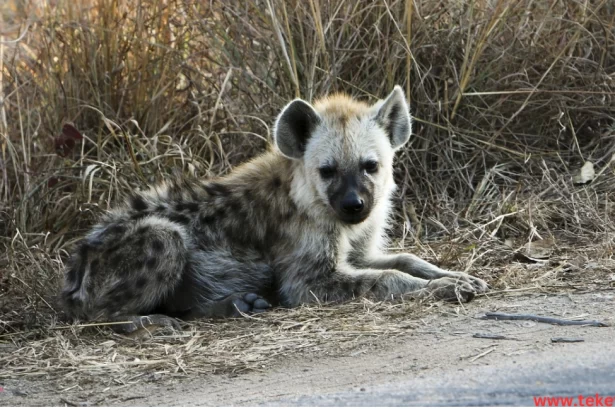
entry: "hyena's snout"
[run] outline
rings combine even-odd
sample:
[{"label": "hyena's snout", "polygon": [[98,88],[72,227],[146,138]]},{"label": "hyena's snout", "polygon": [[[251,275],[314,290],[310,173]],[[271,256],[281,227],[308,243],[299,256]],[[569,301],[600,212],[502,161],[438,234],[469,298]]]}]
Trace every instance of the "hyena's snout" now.
[{"label": "hyena's snout", "polygon": [[340,206],[341,212],[348,216],[360,215],[365,208],[365,202],[359,195],[356,191],[352,191],[347,193],[341,201]]},{"label": "hyena's snout", "polygon": [[353,178],[347,178],[330,197],[330,202],[339,219],[345,223],[354,224],[362,222],[369,216],[372,205],[372,197],[367,186]]}]

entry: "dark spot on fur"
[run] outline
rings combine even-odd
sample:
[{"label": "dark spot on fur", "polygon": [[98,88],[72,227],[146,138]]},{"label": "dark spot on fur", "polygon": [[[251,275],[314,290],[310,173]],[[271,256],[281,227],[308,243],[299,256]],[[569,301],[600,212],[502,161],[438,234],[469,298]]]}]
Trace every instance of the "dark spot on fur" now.
[{"label": "dark spot on fur", "polygon": [[169,279],[168,276],[161,272],[159,272],[156,277],[157,281],[162,283],[166,283],[168,280]]},{"label": "dark spot on fur", "polygon": [[230,198],[229,198],[226,204],[228,208],[232,209],[234,213],[247,217],[248,216],[248,212],[245,205],[247,205],[245,201],[241,200],[241,198],[238,198],[232,197]]},{"label": "dark spot on fur", "polygon": [[134,291],[130,288],[126,287],[127,288],[124,288],[118,296],[119,296],[119,298],[125,302],[126,302],[135,297]]},{"label": "dark spot on fur", "polygon": [[354,295],[355,297],[362,296],[364,292],[367,289],[364,289],[366,285],[364,278],[357,276],[358,277],[354,278],[353,289]]},{"label": "dark spot on fur", "polygon": [[135,241],[135,246],[139,248],[141,251],[144,246],[145,246],[146,240],[145,236],[139,236]]},{"label": "dark spot on fur", "polygon": [[159,212],[160,213],[165,211],[166,209],[165,205],[158,205],[156,208],[156,212]]},{"label": "dark spot on fur", "polygon": [[274,188],[278,188],[281,187],[282,183],[281,178],[279,176],[275,176],[272,181],[272,184]]},{"label": "dark spot on fur", "polygon": [[145,264],[148,269],[153,269],[157,264],[157,262],[156,258],[152,257],[147,259],[146,264]]},{"label": "dark spot on fur", "polygon": [[76,283],[78,281],[79,277],[79,273],[75,267],[71,267],[66,273],[66,277],[68,282],[72,283]]},{"label": "dark spot on fur", "polygon": [[130,219],[134,221],[136,221],[145,218],[149,214],[145,212],[139,212],[130,216]]},{"label": "dark spot on fur", "polygon": [[213,223],[215,220],[215,219],[214,215],[201,215],[200,220],[201,224],[206,225]]},{"label": "dark spot on fur", "polygon": [[109,261],[110,266],[114,268],[116,268],[120,266],[123,262],[124,260],[124,256],[120,254],[113,256]]},{"label": "dark spot on fur", "polygon": [[138,289],[142,289],[147,285],[148,281],[149,280],[145,277],[140,277],[136,282],[136,286]]},{"label": "dark spot on fur", "polygon": [[140,212],[145,211],[149,208],[146,202],[143,198],[143,197],[139,195],[136,195],[132,197],[130,202],[133,209]]},{"label": "dark spot on fur", "polygon": [[116,244],[111,247],[105,250],[104,253],[108,255],[110,255],[117,252],[121,247],[121,244]]},{"label": "dark spot on fur", "polygon": [[314,283],[316,278],[313,276],[310,276],[303,278],[303,282],[307,287],[311,287]]},{"label": "dark spot on fur", "polygon": [[340,288],[344,294],[348,295],[349,294],[353,294],[354,292],[354,288],[353,283],[349,280],[344,280],[342,279],[339,284]]},{"label": "dark spot on fur", "polygon": [[82,261],[85,261],[87,258],[88,253],[90,249],[90,247],[88,243],[84,242],[82,242],[78,250],[79,257],[80,257]]},{"label": "dark spot on fur", "polygon": [[219,219],[223,219],[225,216],[225,210],[221,208],[218,208],[215,213],[215,217]]},{"label": "dark spot on fur", "polygon": [[135,271],[139,271],[145,267],[146,262],[146,258],[144,257],[141,257],[137,258],[131,258],[126,262],[130,263],[131,268],[129,268],[131,272]]},{"label": "dark spot on fur", "polygon": [[164,245],[162,241],[158,240],[154,240],[152,244],[152,248],[157,252],[162,252],[164,249]]},{"label": "dark spot on fur", "polygon": [[108,229],[109,234],[110,233],[120,235],[124,233],[126,231],[126,227],[122,225],[117,224],[112,226]]},{"label": "dark spot on fur", "polygon": [[179,212],[183,212],[187,210],[190,212],[197,212],[198,210],[198,204],[193,202],[182,202],[175,205],[175,210]]},{"label": "dark spot on fur", "polygon": [[141,226],[136,230],[135,235],[142,235],[146,234],[149,229],[149,226]]},{"label": "dark spot on fur", "polygon": [[175,213],[168,215],[169,220],[170,220],[181,225],[188,225],[190,222],[190,218],[185,215],[176,213]]},{"label": "dark spot on fur", "polygon": [[283,211],[281,215],[283,220],[287,221],[291,219],[293,217],[295,209],[291,207],[289,207]]},{"label": "dark spot on fur", "polygon": [[213,196],[225,196],[229,194],[229,189],[225,186],[219,183],[209,183],[204,186],[204,188],[208,195]]},{"label": "dark spot on fur", "polygon": [[249,203],[253,202],[254,200],[254,194],[250,189],[246,189],[243,193],[244,200]]},{"label": "dark spot on fur", "polygon": [[91,276],[96,276],[100,263],[99,259],[93,259],[90,264],[90,268],[89,273]]},{"label": "dark spot on fur", "polygon": [[65,304],[69,309],[75,307],[77,303],[75,302],[77,302],[72,296],[76,290],[75,291],[65,292],[63,294],[63,300]]},{"label": "dark spot on fur", "polygon": [[280,236],[278,230],[273,227],[267,226],[265,230],[265,236],[263,239],[264,244],[266,244],[264,248],[268,248],[279,241]]}]

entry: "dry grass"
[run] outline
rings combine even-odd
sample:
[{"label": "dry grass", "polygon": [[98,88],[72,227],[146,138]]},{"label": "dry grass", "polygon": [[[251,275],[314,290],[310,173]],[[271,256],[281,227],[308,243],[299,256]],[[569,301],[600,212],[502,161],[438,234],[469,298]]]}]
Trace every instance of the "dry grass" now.
[{"label": "dry grass", "polygon": [[73,326],[49,331],[47,335],[19,346],[0,358],[0,378],[28,378],[42,376],[57,378],[61,376],[64,383],[83,382],[92,379],[105,383],[123,383],[139,378],[146,380],[164,375],[207,374],[219,372],[239,373],[248,370],[263,369],[282,356],[309,354],[325,355],[348,350],[384,339],[398,336],[417,326],[415,318],[420,309],[410,302],[402,305],[379,304],[363,301],[339,307],[314,307],[280,311],[243,320],[205,321],[194,323],[181,332],[164,333],[159,331],[149,337],[136,340],[122,337],[99,328]]},{"label": "dry grass", "polygon": [[[415,135],[397,162],[399,190],[395,244],[448,266],[473,269],[489,279],[498,291],[549,286],[588,287],[581,282],[593,277],[601,287],[610,282],[608,271],[595,268],[574,276],[595,260],[610,270],[615,229],[613,216],[615,133],[615,7],[610,0],[521,0],[333,2],[299,1],[196,2],[191,0],[61,0],[52,5],[42,1],[18,2],[9,0],[0,5],[0,346],[12,352],[0,355],[0,375],[123,374],[125,378],[148,372],[236,371],[257,367],[293,350],[307,351],[401,333],[421,307],[414,304],[371,304],[366,302],[277,313],[247,322],[202,323],[179,335],[156,336],[146,342],[127,341],[98,328],[64,328],[54,300],[69,247],[86,227],[130,189],[177,172],[208,176],[223,173],[263,149],[269,141],[269,123],[282,105],[295,95],[308,99],[340,89],[367,100],[383,96],[398,82],[407,90],[415,119]],[[546,265],[518,265],[504,241],[516,248],[531,240],[554,237],[557,257]],[[586,160],[594,163],[598,176],[588,185],[573,185],[572,177]],[[83,140],[61,130],[65,122],[73,123]]]}]

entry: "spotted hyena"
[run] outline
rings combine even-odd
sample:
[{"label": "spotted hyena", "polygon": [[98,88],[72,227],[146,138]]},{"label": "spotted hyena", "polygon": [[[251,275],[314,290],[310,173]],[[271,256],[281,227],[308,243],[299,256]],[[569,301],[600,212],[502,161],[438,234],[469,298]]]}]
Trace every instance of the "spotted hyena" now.
[{"label": "spotted hyena", "polygon": [[69,315],[83,319],[116,319],[149,315],[152,321],[171,316],[184,318],[227,316],[264,311],[273,304],[290,307],[313,302],[343,301],[362,296],[378,299],[404,294],[432,295],[438,298],[469,300],[477,293],[488,289],[484,280],[462,273],[443,270],[411,254],[384,254],[385,234],[391,210],[391,197],[395,188],[392,165],[394,153],[408,141],[411,133],[411,120],[403,91],[397,86],[387,98],[371,106],[344,95],[333,95],[311,104],[298,98],[288,104],[276,119],[274,133],[275,147],[223,177],[209,180],[176,179],[131,196],[125,206],[111,211],[81,241],[68,265],[62,298]]}]

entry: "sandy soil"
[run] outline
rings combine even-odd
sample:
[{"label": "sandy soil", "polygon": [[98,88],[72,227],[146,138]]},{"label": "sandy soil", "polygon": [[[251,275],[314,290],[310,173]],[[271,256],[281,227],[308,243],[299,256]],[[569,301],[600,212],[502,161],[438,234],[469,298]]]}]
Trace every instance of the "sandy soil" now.
[{"label": "sandy soil", "polygon": [[[417,329],[409,329],[406,336],[381,341],[354,351],[333,354],[325,352],[317,357],[281,358],[273,367],[237,376],[221,375],[175,377],[147,383],[129,384],[114,389],[78,386],[62,392],[53,381],[12,380],[0,381],[4,389],[0,394],[0,402],[4,405],[23,406],[56,405],[184,405],[235,406],[292,403],[305,397],[322,397],[336,393],[369,391],[382,385],[401,382],[411,377],[441,380],[455,374],[460,378],[468,378],[479,368],[507,363],[514,365],[561,357],[562,366],[566,365],[566,352],[573,350],[577,353],[587,352],[588,357],[595,356],[594,352],[614,350],[615,327],[558,326],[527,321],[496,321],[479,319],[486,311],[498,311],[511,313],[527,313],[556,317],[594,319],[615,323],[615,290],[552,296],[532,294],[521,295],[513,292],[490,298],[482,297],[464,306],[449,305],[439,312],[421,318],[423,324]],[[473,337],[477,332],[509,336],[513,340],[495,340]],[[557,337],[582,338],[580,343],[554,343],[550,340]]]}]

